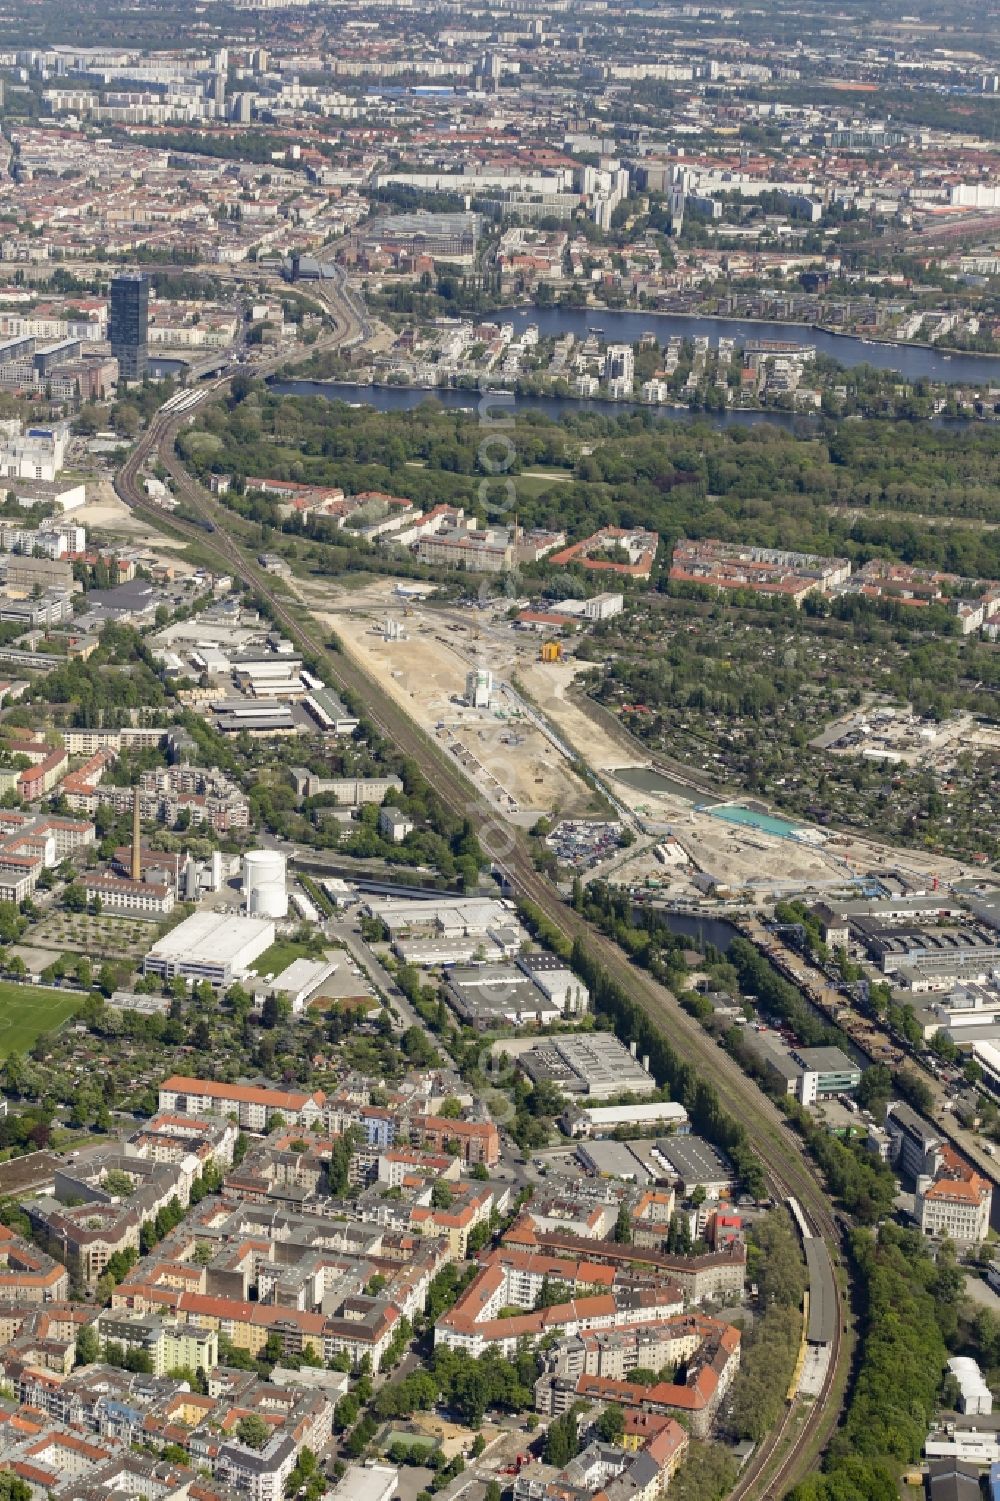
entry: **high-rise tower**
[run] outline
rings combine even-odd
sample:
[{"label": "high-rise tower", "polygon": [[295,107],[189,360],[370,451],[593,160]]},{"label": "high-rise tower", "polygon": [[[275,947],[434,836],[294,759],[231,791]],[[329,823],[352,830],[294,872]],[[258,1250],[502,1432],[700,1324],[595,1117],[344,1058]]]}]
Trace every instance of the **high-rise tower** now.
[{"label": "high-rise tower", "polygon": [[146,376],[148,356],[148,308],[149,284],[142,272],[121,272],[112,277],[111,288],[109,337],[113,354],[118,361],[120,379],[127,381],[140,381]]}]

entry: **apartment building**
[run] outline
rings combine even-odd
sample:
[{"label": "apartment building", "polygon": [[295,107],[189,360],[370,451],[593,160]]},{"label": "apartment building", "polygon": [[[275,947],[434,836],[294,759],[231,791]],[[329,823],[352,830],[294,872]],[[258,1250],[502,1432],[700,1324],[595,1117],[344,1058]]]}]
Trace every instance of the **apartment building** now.
[{"label": "apartment building", "polygon": [[650,1274],[668,1278],[679,1286],[687,1304],[699,1304],[709,1300],[718,1301],[737,1296],[742,1292],[746,1269],[746,1250],[742,1245],[731,1245],[719,1251],[690,1256],[679,1256],[633,1245],[624,1246],[608,1239],[584,1238],[559,1228],[537,1229],[530,1214],[523,1213],[504,1235],[504,1247],[518,1247],[556,1256],[581,1257],[598,1264],[624,1269],[631,1266],[648,1269]]},{"label": "apartment building", "polygon": [[356,1298],[346,1300],[337,1314],[326,1321],[323,1333],[323,1346],[327,1362],[340,1352],[346,1352],[354,1364],[360,1364],[367,1356],[375,1373],[379,1372],[386,1351],[394,1336],[400,1313],[395,1307],[374,1299]]},{"label": "apartment building", "polygon": [[578,565],[588,570],[610,572],[639,579],[649,579],[661,540],[658,533],[640,528],[629,529],[607,526],[588,537],[553,554],[549,560],[556,567]]},{"label": "apartment building", "polygon": [[415,1115],[410,1118],[411,1133],[423,1138],[430,1150],[438,1152],[445,1150],[448,1143],[454,1143],[463,1161],[470,1165],[480,1163],[488,1167],[496,1165],[500,1156],[499,1131],[493,1122],[481,1122],[450,1119],[431,1115]]},{"label": "apartment building", "polygon": [[[323,1314],[291,1307],[266,1305],[243,1298],[218,1296],[208,1293],[185,1291],[172,1294],[166,1286],[159,1296],[147,1295],[145,1302],[150,1310],[158,1306],[172,1308],[177,1315],[198,1327],[214,1331],[235,1346],[256,1357],[273,1334],[280,1340],[286,1355],[300,1355],[308,1351],[324,1361],[331,1357],[324,1355],[326,1319]],[[118,1289],[113,1301],[115,1307],[128,1307],[133,1296],[127,1289]]]},{"label": "apartment building", "polygon": [[231,1165],[239,1132],[238,1126],[229,1120],[195,1118],[188,1115],[162,1111],[142,1126],[123,1144],[125,1154],[159,1162],[178,1164],[194,1157],[202,1170],[209,1164],[222,1167]]},{"label": "apartment building", "polygon": [[18,780],[18,791],[25,801],[34,801],[43,796],[54,788],[64,773],[67,765],[67,755],[64,747],[58,747],[49,751],[45,758],[22,771]]},{"label": "apartment building", "polygon": [[[113,1294],[113,1308],[124,1316],[147,1316],[210,1328],[254,1356],[275,1336],[290,1356],[311,1349],[325,1364],[343,1350],[355,1365],[367,1357],[378,1371],[402,1317],[413,1320],[424,1308],[431,1280],[454,1255],[443,1234],[414,1233],[407,1203],[388,1204],[376,1193],[369,1206],[361,1197],[343,1219],[331,1219],[326,1192],[308,1212],[268,1195],[260,1156],[294,1167],[299,1154],[272,1145],[269,1137],[226,1180],[222,1214],[217,1201],[206,1200],[123,1279]],[[259,1180],[264,1192],[242,1196],[242,1183],[249,1163],[251,1180]],[[376,1296],[366,1291],[376,1270],[384,1281]],[[482,1184],[468,1184],[470,1193],[492,1192]]]},{"label": "apartment building", "polygon": [[249,1501],[283,1501],[285,1483],[295,1466],[299,1450],[290,1435],[278,1434],[259,1452],[240,1444],[222,1443],[215,1466],[215,1476]]},{"label": "apartment building", "polygon": [[28,1304],[45,1304],[65,1301],[69,1295],[69,1276],[65,1266],[4,1226],[0,1226],[0,1300]]},{"label": "apartment building", "polygon": [[[10,1413],[0,1435],[0,1467],[26,1479],[35,1494],[74,1497],[116,1495],[145,1498],[149,1501],[179,1501],[190,1493],[201,1501],[232,1501],[233,1494],[280,1501],[289,1470],[305,1445],[319,1453],[331,1437],[333,1396],[323,1389],[285,1388],[258,1380],[256,1373],[201,1364],[210,1373],[207,1394],[192,1391],[185,1380],[164,1374],[131,1372],[98,1363],[63,1374],[14,1360],[6,1350],[0,1356],[0,1371],[13,1387],[24,1410]],[[155,1321],[136,1320],[105,1312],[97,1325],[100,1343],[156,1352]],[[178,1344],[168,1353],[193,1369],[200,1354],[206,1361],[213,1355],[214,1339],[177,1329]],[[236,1437],[240,1418],[259,1415],[270,1433],[263,1450],[251,1449]],[[143,1450],[168,1443],[186,1451],[186,1462],[168,1464]]]},{"label": "apartment building", "polygon": [[0,1303],[0,1370],[9,1380],[15,1365],[32,1368],[41,1373],[53,1372],[60,1380],[69,1375],[75,1365],[76,1341],[81,1329],[93,1321],[94,1310],[86,1305],[58,1301],[37,1303],[20,1297],[13,1301]]},{"label": "apartment building", "polygon": [[670,572],[671,581],[698,584],[721,590],[748,590],[756,593],[784,595],[798,605],[812,591],[827,593],[846,582],[851,572],[849,560],[736,543],[726,543],[713,538],[693,540],[684,538],[675,545]]},{"label": "apartment building", "polygon": [[98,1318],[97,1327],[100,1350],[106,1357],[108,1345],[120,1345],[125,1351],[142,1350],[149,1356],[153,1375],[163,1376],[172,1370],[211,1370],[219,1361],[217,1331],[184,1322],[165,1322],[150,1316],[125,1316],[113,1309],[104,1311]]},{"label": "apartment building", "polygon": [[[477,1276],[452,1308],[441,1317],[435,1327],[435,1343],[462,1350],[477,1358],[490,1349],[509,1359],[523,1341],[533,1345],[549,1334],[579,1335],[594,1329],[613,1329],[658,1322],[681,1313],[685,1299],[678,1285],[664,1276],[647,1275],[641,1283],[625,1273],[618,1275],[609,1267],[552,1256],[526,1254],[505,1245],[490,1253]],[[572,1300],[539,1309],[534,1305],[547,1278],[572,1288]],[[524,1311],[515,1315],[513,1307]]]},{"label": "apartment building", "polygon": [[551,1417],[559,1416],[580,1400],[590,1403],[611,1404],[664,1416],[682,1417],[693,1437],[704,1438],[710,1434],[713,1421],[740,1367],[741,1332],[733,1326],[702,1314],[685,1314],[665,1325],[663,1333],[672,1332],[684,1374],[680,1380],[659,1382],[651,1386],[589,1374],[559,1374],[559,1347],[547,1357],[551,1368],[538,1378],[535,1389],[536,1409]]},{"label": "apartment building", "polygon": [[272,1116],[281,1115],[287,1124],[309,1127],[323,1119],[323,1092],[306,1093],[302,1091],[280,1090],[246,1084],[230,1084],[175,1075],[163,1081],[159,1091],[159,1110],[184,1115],[233,1116],[241,1127],[257,1131],[264,1130]]},{"label": "apartment building", "polygon": [[95,837],[94,824],[8,809],[0,811],[0,895],[7,900],[21,900],[33,891],[43,870],[58,863],[64,855],[92,843]]},{"label": "apartment building", "polygon": [[74,1207],[61,1205],[53,1199],[40,1198],[29,1202],[26,1211],[32,1224],[64,1262],[87,1287],[94,1287],[114,1254],[139,1250],[142,1219],[138,1211],[107,1203],[88,1203]]},{"label": "apartment building", "polygon": [[477,1225],[489,1222],[496,1197],[491,1189],[468,1190],[458,1195],[447,1208],[436,1208],[430,1201],[430,1188],[424,1194],[425,1202],[415,1205],[411,1211],[410,1224],[423,1235],[440,1236],[447,1240],[452,1255],[458,1260],[467,1256],[469,1234]]},{"label": "apartment building", "polygon": [[922,1233],[928,1236],[950,1239],[961,1245],[979,1245],[988,1238],[993,1189],[989,1182],[967,1167],[959,1176],[940,1176],[935,1182],[923,1177],[918,1180],[914,1204],[914,1215]]},{"label": "apartment building", "polygon": [[[184,813],[192,826],[207,825],[220,834],[251,827],[250,802],[228,777],[216,771],[196,767],[178,766],[141,773],[138,792],[141,818],[173,825]],[[71,807],[93,813],[100,806],[110,806],[118,815],[130,811],[135,788],[101,784],[103,774],[116,756],[115,748],[108,746],[95,749],[88,762],[66,777],[62,788]]]},{"label": "apartment building", "polygon": [[[91,1155],[84,1161],[60,1165],[54,1172],[54,1196],[42,1196],[28,1202],[26,1209],[33,1226],[52,1251],[88,1286],[95,1284],[113,1255],[139,1249],[141,1229],[174,1201],[185,1207],[189,1204],[191,1188],[202,1167],[193,1153],[177,1162],[155,1161],[112,1148]],[[108,1189],[113,1175],[127,1177],[132,1189],[128,1195],[120,1198]]]}]

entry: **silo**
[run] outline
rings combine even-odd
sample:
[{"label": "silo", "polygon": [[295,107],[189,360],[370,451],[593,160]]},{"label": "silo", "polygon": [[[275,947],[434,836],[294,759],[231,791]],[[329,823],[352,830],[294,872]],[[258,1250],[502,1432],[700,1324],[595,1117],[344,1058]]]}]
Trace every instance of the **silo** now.
[{"label": "silo", "polygon": [[244,856],[243,885],[248,914],[272,917],[284,917],[287,913],[286,876],[286,863],[284,855],[276,850],[254,850]]}]

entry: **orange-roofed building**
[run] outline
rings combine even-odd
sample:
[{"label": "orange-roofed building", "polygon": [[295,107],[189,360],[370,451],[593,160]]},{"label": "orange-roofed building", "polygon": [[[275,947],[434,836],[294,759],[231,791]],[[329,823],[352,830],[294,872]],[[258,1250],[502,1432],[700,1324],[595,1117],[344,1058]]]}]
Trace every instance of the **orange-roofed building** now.
[{"label": "orange-roofed building", "polygon": [[992,1185],[963,1162],[960,1170],[951,1175],[954,1170],[946,1163],[942,1174],[934,1183],[924,1178],[918,1179],[913,1213],[924,1235],[946,1238],[962,1244],[979,1244],[986,1239],[989,1231],[992,1199]]}]

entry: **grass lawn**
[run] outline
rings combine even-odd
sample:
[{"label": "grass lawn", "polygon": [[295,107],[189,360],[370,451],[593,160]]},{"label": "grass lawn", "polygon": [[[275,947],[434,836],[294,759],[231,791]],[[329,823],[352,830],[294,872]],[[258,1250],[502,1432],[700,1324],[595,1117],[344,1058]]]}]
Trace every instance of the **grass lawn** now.
[{"label": "grass lawn", "polygon": [[83,997],[67,992],[26,986],[0,981],[0,1056],[4,1057],[13,1052],[26,1052],[40,1034],[56,1029],[80,1007]]},{"label": "grass lawn", "polygon": [[318,957],[307,944],[278,940],[254,962],[253,968],[258,975],[266,975],[277,976],[297,959],[302,958],[312,959]]},{"label": "grass lawn", "polygon": [[550,475],[540,472],[527,473],[523,472],[515,474],[511,478],[518,491],[529,497],[533,498],[550,491],[560,484],[571,478],[564,471]]},{"label": "grass lawn", "polygon": [[[382,1440],[383,1448],[387,1449],[395,1443],[399,1443],[412,1448],[419,1448],[430,1452],[440,1447],[440,1441],[432,1436],[404,1430],[390,1430]],[[524,1312],[520,1308],[519,1313]]]}]

